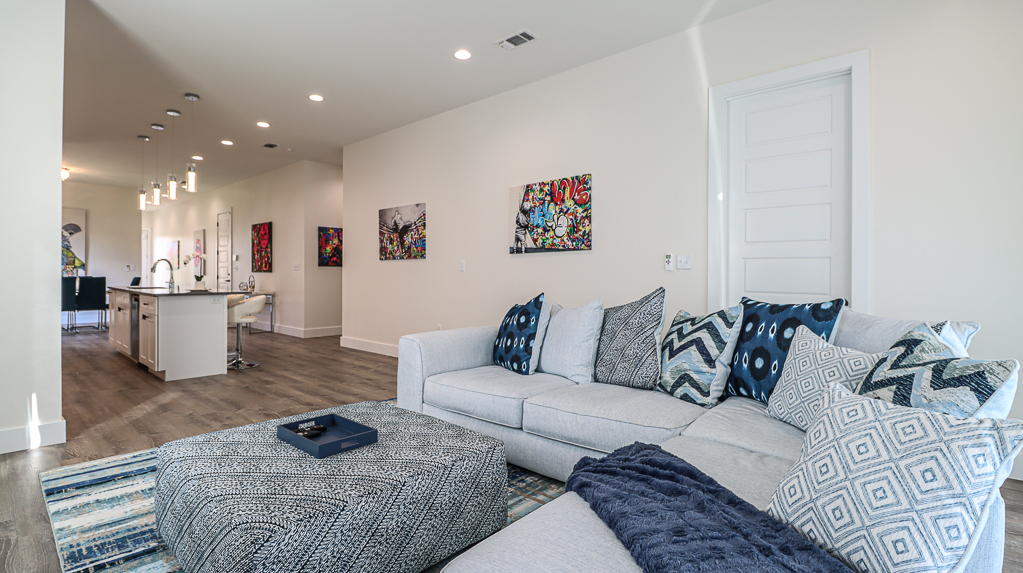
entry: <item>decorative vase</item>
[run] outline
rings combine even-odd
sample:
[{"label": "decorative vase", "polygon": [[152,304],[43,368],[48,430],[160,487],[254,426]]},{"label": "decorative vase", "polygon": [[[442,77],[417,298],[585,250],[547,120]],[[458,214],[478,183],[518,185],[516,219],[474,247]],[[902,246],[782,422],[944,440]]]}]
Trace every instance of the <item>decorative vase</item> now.
[{"label": "decorative vase", "polygon": [[205,284],[204,281],[200,280],[196,280],[194,289],[197,290],[206,290]]}]

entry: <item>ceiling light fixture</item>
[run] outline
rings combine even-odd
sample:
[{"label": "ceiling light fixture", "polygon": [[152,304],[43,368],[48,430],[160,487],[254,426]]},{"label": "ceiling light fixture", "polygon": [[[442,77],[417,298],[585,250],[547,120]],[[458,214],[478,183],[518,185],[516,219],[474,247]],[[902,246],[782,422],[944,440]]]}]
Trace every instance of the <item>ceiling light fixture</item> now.
[{"label": "ceiling light fixture", "polygon": [[172,170],[167,179],[167,184],[168,198],[171,200],[177,200],[177,194],[178,182],[175,175],[174,170],[175,139],[176,131],[174,127],[176,117],[181,115],[180,111],[172,109],[167,109],[166,111],[167,115],[172,117],[172,131],[171,156]]},{"label": "ceiling light fixture", "polygon": [[[155,161],[156,169],[155,167],[156,174],[154,179],[151,183],[152,197],[152,203],[155,207],[161,205],[162,195],[161,186],[158,181],[159,177],[159,153],[158,136],[154,143],[156,157]],[[151,124],[151,127],[159,132],[163,130],[163,126],[159,124]]]},{"label": "ceiling light fixture", "polygon": [[233,145],[233,141],[227,140],[222,140],[221,143],[226,146],[231,146]]},{"label": "ceiling light fixture", "polygon": [[62,168],[61,171],[61,179],[62,181],[66,181],[70,176],[70,170],[66,168]]},{"label": "ceiling light fixture", "polygon": [[[187,184],[187,191],[190,193],[197,193],[196,182],[197,175],[195,169],[195,163],[188,163],[186,176]],[[189,125],[192,125],[196,116],[194,112],[194,103],[200,100],[200,96],[194,93],[185,93],[183,97],[190,102],[191,119]],[[189,130],[190,138],[189,144],[191,147],[191,134],[195,131],[191,126]],[[198,155],[193,155],[192,160],[202,160],[202,157]]]},{"label": "ceiling light fixture", "polygon": [[471,53],[464,49],[460,49],[454,53],[454,57],[459,60],[467,60],[471,58]]},{"label": "ceiling light fixture", "polygon": [[310,100],[314,101],[315,102],[320,102],[324,101],[324,100],[323,96],[315,94],[313,94],[308,96]]},{"label": "ceiling light fixture", "polygon": [[257,126],[263,128],[269,128],[270,124],[264,121],[255,122]]}]

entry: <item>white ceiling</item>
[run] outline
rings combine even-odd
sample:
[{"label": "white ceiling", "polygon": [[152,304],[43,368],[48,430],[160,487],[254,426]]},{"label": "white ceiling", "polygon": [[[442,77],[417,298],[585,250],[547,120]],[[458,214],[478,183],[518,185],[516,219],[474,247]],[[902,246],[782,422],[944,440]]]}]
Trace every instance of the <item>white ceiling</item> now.
[{"label": "white ceiling", "polygon": [[[64,160],[75,181],[138,188],[143,181],[141,148],[136,135],[156,135],[149,123],[162,123],[169,128],[147,146],[145,182],[175,171],[180,177],[188,157],[199,153],[200,192],[217,189],[303,159],[340,165],[345,145],[541,79],[769,1],[765,0],[644,0],[640,1],[490,0],[67,0],[65,59]],[[541,39],[509,52],[493,43],[524,28]],[[171,119],[164,110],[178,109],[173,161],[171,151]],[[452,54],[461,47],[473,52],[470,61],[457,61]],[[193,116],[185,91],[201,94]],[[327,98],[321,104],[307,100],[311,92]],[[254,125],[260,119],[273,124],[268,130]],[[233,148],[219,144],[222,139],[234,140]],[[265,143],[280,144],[273,151],[262,147]]]}]

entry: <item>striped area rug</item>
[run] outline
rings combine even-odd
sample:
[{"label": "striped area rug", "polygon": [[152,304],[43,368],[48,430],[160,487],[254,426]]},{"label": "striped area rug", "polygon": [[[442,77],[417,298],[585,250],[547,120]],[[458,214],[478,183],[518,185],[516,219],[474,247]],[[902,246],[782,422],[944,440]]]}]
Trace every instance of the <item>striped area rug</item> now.
[{"label": "striped area rug", "polygon": [[[156,472],[156,450],[152,449],[43,472],[39,475],[63,573],[171,573],[181,571],[179,564],[157,533],[154,510],[154,491]],[[562,483],[509,464],[508,523],[512,523],[563,493]],[[423,573],[438,573],[448,560],[429,568]]]}]

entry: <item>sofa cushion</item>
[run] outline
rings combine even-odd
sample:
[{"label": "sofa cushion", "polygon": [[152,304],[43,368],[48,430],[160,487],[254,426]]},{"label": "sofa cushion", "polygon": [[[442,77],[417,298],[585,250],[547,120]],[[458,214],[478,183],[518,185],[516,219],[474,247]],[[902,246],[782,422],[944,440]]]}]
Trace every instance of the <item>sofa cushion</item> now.
[{"label": "sofa cushion", "polygon": [[768,403],[767,414],[804,431],[812,424],[824,397],[835,383],[839,383],[851,391],[856,391],[864,379],[883,354],[868,354],[852,349],[831,345],[801,325],[797,330],[788,354],[781,377]]},{"label": "sofa cushion", "polygon": [[978,536],[991,511],[997,510],[998,490],[1012,469],[1013,459],[1023,448],[1023,422],[962,418],[915,408],[908,408],[857,395],[836,384],[826,397],[819,415],[807,432],[801,456],[781,482],[766,511],[791,526],[858,572],[877,571],[904,572],[960,570],[970,559],[978,543],[971,538]]},{"label": "sofa cushion", "polygon": [[604,313],[602,299],[597,299],[577,308],[565,308],[553,303],[537,371],[559,375],[578,383],[589,383],[593,381],[594,362],[602,326]]},{"label": "sofa cushion", "polygon": [[701,407],[681,401],[661,392],[598,384],[586,384],[549,391],[529,397],[523,405],[522,427],[526,432],[607,453],[638,441],[657,444],[679,434],[680,430],[708,411]]},{"label": "sofa cushion", "polygon": [[499,366],[494,365],[437,374],[426,378],[423,402],[433,406],[514,428],[522,428],[523,400],[533,395],[564,387],[575,386],[573,382],[559,376],[548,374],[535,374],[531,376],[522,376]]},{"label": "sofa cushion", "polygon": [[789,347],[798,325],[805,326],[825,340],[830,341],[840,318],[845,301],[841,299],[807,304],[770,304],[743,297],[741,326],[732,361],[731,370],[723,396],[740,396],[755,399],[766,404],[781,374]]},{"label": "sofa cushion", "polygon": [[953,358],[950,349],[939,340],[928,324],[923,324],[904,334],[869,372],[859,389],[860,394],[899,405],[915,407],[962,417],[983,417],[1004,418],[1008,416],[1015,394],[1018,381],[1019,364],[1016,360],[986,361],[967,358]]},{"label": "sofa cushion", "polygon": [[665,318],[665,289],[662,287],[634,302],[606,309],[596,357],[594,378],[595,382],[647,389],[652,389],[660,378],[660,344]]},{"label": "sofa cushion", "polygon": [[730,360],[736,344],[742,307],[738,305],[706,316],[693,316],[683,310],[676,315],[661,346],[661,376],[656,389],[697,405],[710,406],[717,402],[723,390],[730,371]]},{"label": "sofa cushion", "polygon": [[716,406],[688,426],[683,432],[684,436],[704,439],[782,458],[793,462],[799,457],[805,433],[801,430],[766,414],[767,405],[751,399],[736,397],[731,397]]},{"label": "sofa cushion", "polygon": [[[847,307],[843,309],[839,324],[831,341],[835,345],[850,348],[869,353],[885,352],[905,333],[921,325],[924,321],[914,320],[900,320],[885,318],[857,312]],[[932,326],[941,341],[951,349],[955,357],[968,357],[967,350],[972,338],[981,327],[975,322],[941,321]]]},{"label": "sofa cushion", "polygon": [[522,305],[516,304],[507,313],[500,326],[493,350],[493,363],[522,375],[532,375],[537,369],[550,314],[550,305],[545,300],[544,292]]},{"label": "sofa cushion", "polygon": [[569,492],[527,515],[503,530],[485,539],[455,559],[443,569],[443,573],[643,573],[629,552],[618,540],[614,532],[590,508],[589,504],[573,492]]}]

